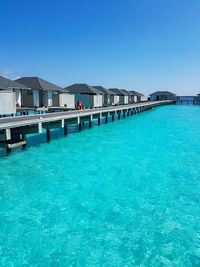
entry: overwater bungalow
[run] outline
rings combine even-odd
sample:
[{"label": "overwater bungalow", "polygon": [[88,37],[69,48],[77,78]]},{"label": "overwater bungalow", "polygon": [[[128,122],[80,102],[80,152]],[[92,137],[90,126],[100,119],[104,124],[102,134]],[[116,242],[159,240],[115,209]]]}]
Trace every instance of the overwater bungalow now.
[{"label": "overwater bungalow", "polygon": [[192,104],[196,104],[200,101],[198,101],[198,96],[176,96],[176,103],[179,104],[188,104],[186,105]]},{"label": "overwater bungalow", "polygon": [[13,81],[9,79],[2,76],[0,76],[0,115],[15,114],[16,112],[16,106],[21,106],[21,90],[28,90],[28,88],[21,84],[15,81]]},{"label": "overwater bungalow", "polygon": [[124,92],[128,95],[128,103],[131,104],[138,102],[137,101],[137,96],[130,92],[130,91],[124,89],[120,90]]},{"label": "overwater bungalow", "polygon": [[110,93],[110,104],[113,105],[118,105],[119,103],[119,95],[113,91],[109,89],[108,90]]},{"label": "overwater bungalow", "polygon": [[142,93],[132,90],[130,92],[134,94],[136,96],[137,100],[136,102],[138,103],[143,102],[144,102],[148,101],[148,97],[143,95]]},{"label": "overwater bungalow", "polygon": [[128,93],[121,90],[117,88],[110,88],[109,90],[114,93],[118,96],[119,96],[119,102],[120,106],[122,103],[122,105],[124,104],[128,104]]},{"label": "overwater bungalow", "polygon": [[[32,89],[30,90],[23,90],[22,95],[22,106],[25,107],[46,106],[55,106],[60,105],[58,106],[67,105],[71,105],[71,102],[74,108],[73,99],[73,97],[68,94],[67,96],[67,91],[65,90],[61,87],[51,83],[39,77],[23,77],[16,80],[16,81]],[[60,101],[60,97],[56,96],[59,94],[63,95]]]},{"label": "overwater bungalow", "polygon": [[110,100],[111,92],[109,90],[101,86],[91,86],[94,87],[100,91],[101,91],[103,95],[102,96],[103,106],[106,106],[111,104],[111,98]]},{"label": "overwater bungalow", "polygon": [[168,91],[157,91],[151,94],[150,95],[150,100],[153,101],[169,100],[175,100],[176,96],[175,94]]},{"label": "overwater bungalow", "polygon": [[69,93],[75,94],[75,102],[81,101],[81,102],[84,106],[84,108],[91,108],[102,107],[103,103],[103,94],[101,91],[94,87],[84,83],[82,84],[74,84],[67,87],[65,89],[69,91]]},{"label": "overwater bungalow", "polygon": [[65,107],[69,109],[74,109],[75,107],[75,96],[74,94],[70,94],[67,90],[64,89],[63,91],[59,90],[61,91],[56,91],[53,95],[53,106],[56,107]]}]

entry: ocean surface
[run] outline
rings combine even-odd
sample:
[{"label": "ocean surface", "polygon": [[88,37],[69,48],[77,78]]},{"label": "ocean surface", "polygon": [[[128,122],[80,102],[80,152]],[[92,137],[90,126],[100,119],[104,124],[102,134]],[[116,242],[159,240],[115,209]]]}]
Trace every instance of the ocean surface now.
[{"label": "ocean surface", "polygon": [[55,130],[52,134],[52,139],[50,143],[46,143],[44,134],[29,137],[27,150],[18,149],[7,155],[1,149],[0,156],[0,266],[21,266],[25,267],[34,266],[44,267],[65,266],[77,267],[82,266],[182,266],[200,266],[200,106],[171,105],[157,108],[143,113],[78,132],[73,127],[69,132],[77,132],[63,137],[62,130]]}]

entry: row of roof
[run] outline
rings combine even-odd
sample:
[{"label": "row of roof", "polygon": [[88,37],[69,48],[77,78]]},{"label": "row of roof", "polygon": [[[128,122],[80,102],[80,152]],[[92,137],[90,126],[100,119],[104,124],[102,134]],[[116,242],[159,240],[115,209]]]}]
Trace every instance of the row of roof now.
[{"label": "row of roof", "polygon": [[[28,89],[43,90],[54,91],[65,92],[74,93],[95,94],[101,94],[124,95],[134,95],[139,97],[144,95],[136,91],[128,91],[124,89],[113,88],[107,89],[101,86],[91,86],[87,84],[74,84],[70,86],[63,88],[38,77],[25,77],[14,80],[11,80],[6,78],[2,76],[0,76],[0,89],[6,89],[6,90],[11,88],[20,89]],[[149,95],[152,96],[161,95],[172,95],[176,95],[168,91],[158,91],[153,93]]]},{"label": "row of roof", "polygon": [[120,95],[124,96],[125,95],[130,95],[143,96],[143,95],[135,91],[128,91],[124,89],[118,90],[120,89],[114,88],[107,89],[101,86],[91,86],[87,84],[74,84],[65,88],[60,87],[45,80],[41,78],[37,77],[25,77],[14,80],[15,81],[6,78],[2,76],[0,76],[0,89],[12,89],[10,88],[17,89],[26,89],[56,91],[66,92],[73,93],[95,94],[105,94]]}]

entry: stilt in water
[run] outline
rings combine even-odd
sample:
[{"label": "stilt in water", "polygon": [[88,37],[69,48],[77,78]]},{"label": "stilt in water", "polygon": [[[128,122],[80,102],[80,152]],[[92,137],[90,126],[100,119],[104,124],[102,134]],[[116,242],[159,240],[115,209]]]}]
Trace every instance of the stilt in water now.
[{"label": "stilt in water", "polygon": [[64,126],[64,134],[66,137],[67,133],[67,126]]},{"label": "stilt in water", "polygon": [[101,118],[98,118],[98,125],[102,124],[101,123]]},{"label": "stilt in water", "polygon": [[7,147],[6,150],[7,153],[10,153],[11,152],[11,148]]},{"label": "stilt in water", "polygon": [[46,130],[47,142],[50,142],[50,129],[48,129]]}]

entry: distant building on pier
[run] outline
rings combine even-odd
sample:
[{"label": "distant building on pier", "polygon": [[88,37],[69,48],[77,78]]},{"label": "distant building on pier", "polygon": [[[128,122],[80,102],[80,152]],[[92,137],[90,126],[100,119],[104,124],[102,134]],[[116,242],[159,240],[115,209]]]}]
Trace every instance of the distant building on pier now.
[{"label": "distant building on pier", "polygon": [[122,104],[128,104],[128,98],[129,94],[125,91],[121,90],[117,88],[110,88],[109,90],[114,93],[119,97],[119,102],[120,106]]},{"label": "distant building on pier", "polygon": [[102,92],[102,102],[103,106],[106,106],[111,104],[111,98],[110,100],[111,94],[111,92],[107,89],[101,86],[91,86],[97,89],[101,92]]},{"label": "distant building on pier", "polygon": [[133,104],[137,102],[137,96],[129,91],[124,89],[120,90],[124,92],[128,95],[128,102],[129,104]]},{"label": "distant building on pier", "polygon": [[157,91],[151,94],[150,95],[150,99],[151,101],[155,101],[170,100],[174,100],[176,99],[176,95],[175,94],[168,91]]},{"label": "distant building on pier", "polygon": [[192,105],[190,104],[195,105],[200,105],[200,94],[196,95],[198,96],[177,96],[176,98],[176,102],[177,104],[181,104]]},{"label": "distant building on pier", "polygon": [[30,90],[23,90],[22,95],[22,106],[25,107],[46,106],[65,106],[69,108],[73,108],[75,107],[75,103],[74,96],[69,94],[69,92],[63,88],[47,81],[39,77],[23,77],[16,80],[16,81],[32,89]]},{"label": "distant building on pier", "polygon": [[136,96],[137,100],[136,102],[138,102],[136,103],[144,102],[148,101],[148,97],[143,95],[142,93],[132,90],[130,92]]},{"label": "distant building on pier", "polygon": [[75,94],[75,98],[76,104],[79,100],[83,104],[85,108],[91,108],[102,107],[103,103],[103,95],[105,94],[96,88],[87,84],[74,84],[64,88],[67,90],[71,93]]}]

